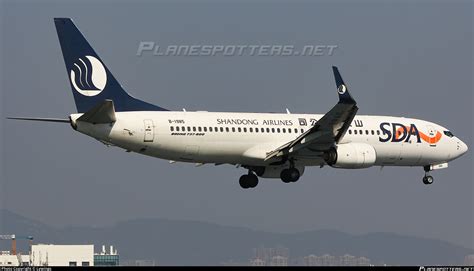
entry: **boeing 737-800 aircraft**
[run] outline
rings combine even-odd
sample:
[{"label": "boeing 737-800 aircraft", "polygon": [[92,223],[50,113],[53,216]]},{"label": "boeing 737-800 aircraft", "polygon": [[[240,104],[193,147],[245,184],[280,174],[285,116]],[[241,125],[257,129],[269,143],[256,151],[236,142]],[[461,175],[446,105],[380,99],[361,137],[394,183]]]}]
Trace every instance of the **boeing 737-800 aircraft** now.
[{"label": "boeing 737-800 aircraft", "polygon": [[252,188],[258,185],[258,178],[280,178],[284,183],[296,182],[303,174],[306,166],[330,166],[334,168],[353,169],[367,168],[373,166],[420,166],[426,171],[422,181],[426,184],[431,184],[434,178],[428,173],[436,169],[447,168],[448,162],[462,156],[468,149],[467,145],[446,128],[432,122],[402,117],[357,115],[358,108],[337,68],[333,67],[339,102],[325,114],[300,114],[209,112],[172,111],[131,97],[116,80],[110,71],[69,18],[55,18],[55,24],[78,113],[71,114],[68,119],[33,118],[11,118],[16,119],[70,123],[74,130],[92,137],[107,145],[117,146],[126,150],[175,162],[190,162],[198,164],[230,164],[244,167],[248,172],[240,177],[239,182],[242,188]]}]

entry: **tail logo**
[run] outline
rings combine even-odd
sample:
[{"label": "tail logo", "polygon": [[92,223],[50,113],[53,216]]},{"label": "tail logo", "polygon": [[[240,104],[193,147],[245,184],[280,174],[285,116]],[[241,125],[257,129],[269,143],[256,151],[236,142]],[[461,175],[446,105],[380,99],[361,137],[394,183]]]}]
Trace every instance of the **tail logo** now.
[{"label": "tail logo", "polygon": [[343,84],[341,84],[338,88],[338,92],[341,96],[342,95],[346,92],[346,86]]},{"label": "tail logo", "polygon": [[107,80],[107,74],[104,66],[101,61],[96,58],[88,55],[78,59],[74,64],[71,70],[70,75],[70,79],[72,84],[76,91],[85,96],[95,96],[102,92],[106,86]]}]

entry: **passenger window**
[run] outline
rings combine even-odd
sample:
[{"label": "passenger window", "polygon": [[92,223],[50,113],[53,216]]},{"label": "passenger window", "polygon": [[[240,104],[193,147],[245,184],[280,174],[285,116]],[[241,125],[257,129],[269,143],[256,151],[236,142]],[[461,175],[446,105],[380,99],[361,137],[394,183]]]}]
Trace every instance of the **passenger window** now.
[{"label": "passenger window", "polygon": [[367,136],[369,133],[369,131],[367,130],[365,130]]},{"label": "passenger window", "polygon": [[196,127],[193,127],[193,132],[196,132],[197,128],[196,130]]},{"label": "passenger window", "polygon": [[230,128],[232,129],[232,132],[235,132],[235,127]]},{"label": "passenger window", "polygon": [[378,130],[376,131],[377,135],[380,135],[380,131]]},{"label": "passenger window", "polygon": [[204,132],[207,132],[207,127],[203,127]]},{"label": "passenger window", "polygon": [[[247,131],[247,128],[244,127],[243,130],[246,134]],[[250,127],[250,129],[251,129],[251,128]]]},{"label": "passenger window", "polygon": [[354,134],[357,135],[357,130],[354,130]]},{"label": "passenger window", "polygon": [[301,133],[304,133],[304,131],[302,127],[301,129]]},{"label": "passenger window", "polygon": [[373,129],[372,131],[371,129],[371,134],[374,135],[375,134]]},{"label": "passenger window", "polygon": [[272,133],[275,133],[275,128],[271,128]]},{"label": "passenger window", "polygon": [[202,128],[200,127],[198,127],[198,131],[201,132],[202,130]]},{"label": "passenger window", "polygon": [[291,133],[292,129],[290,128],[288,128],[288,133]]},{"label": "passenger window", "polygon": [[277,128],[277,133],[280,133],[280,128]]},{"label": "passenger window", "polygon": [[253,128],[249,128],[250,133],[254,132],[253,131]]},{"label": "passenger window", "polygon": [[286,133],[286,129],[284,128],[282,128],[282,132],[285,133]]},{"label": "passenger window", "polygon": [[296,129],[295,127],[294,131],[297,135],[298,132],[297,127]]},{"label": "passenger window", "polygon": [[213,128],[211,127],[209,127],[209,132],[212,132],[213,130]]},{"label": "passenger window", "polygon": [[214,131],[217,132],[219,131],[217,126],[216,128],[215,126]]},{"label": "passenger window", "polygon": [[269,133],[270,133],[270,129],[268,128],[266,128],[266,132]]},{"label": "passenger window", "polygon": [[347,132],[350,134],[352,134],[352,131],[350,130]]},{"label": "passenger window", "polygon": [[[170,126],[170,130],[173,131],[174,131],[174,127],[172,126]],[[180,129],[176,130],[179,131],[179,130]]]},{"label": "passenger window", "polygon": [[238,128],[238,132],[241,132],[241,128],[239,126]]},{"label": "passenger window", "polygon": [[191,127],[188,126],[187,129],[188,132],[191,131]]},{"label": "passenger window", "polygon": [[359,134],[362,135],[363,134],[363,130],[359,130]]},{"label": "passenger window", "polygon": [[181,127],[183,132],[185,131],[185,127],[183,126]]}]

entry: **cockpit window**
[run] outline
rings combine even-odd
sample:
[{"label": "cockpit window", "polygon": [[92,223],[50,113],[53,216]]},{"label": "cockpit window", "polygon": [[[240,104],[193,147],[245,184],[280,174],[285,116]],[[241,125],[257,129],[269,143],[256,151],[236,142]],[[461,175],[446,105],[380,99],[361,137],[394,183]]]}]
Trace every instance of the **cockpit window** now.
[{"label": "cockpit window", "polygon": [[449,131],[444,131],[444,134],[449,137],[453,137],[454,135]]}]

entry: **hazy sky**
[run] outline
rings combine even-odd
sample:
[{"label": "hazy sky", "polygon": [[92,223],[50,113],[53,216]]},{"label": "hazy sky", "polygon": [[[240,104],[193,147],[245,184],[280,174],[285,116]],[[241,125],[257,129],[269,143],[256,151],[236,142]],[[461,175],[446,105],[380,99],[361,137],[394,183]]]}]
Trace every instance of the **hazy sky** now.
[{"label": "hazy sky", "polygon": [[[0,207],[55,225],[103,225],[130,218],[153,217],[199,220],[280,232],[292,232],[316,229],[337,229],[351,233],[392,232],[441,239],[473,248],[473,170],[472,151],[450,164],[449,168],[433,172],[435,183],[429,187],[422,183],[423,170],[419,168],[377,168],[350,170],[309,168],[298,183],[285,184],[279,180],[263,179],[256,189],[242,190],[237,180],[244,171],[230,166],[204,166],[196,168],[191,164],[170,164],[166,161],[106,147],[100,143],[71,129],[69,125],[7,121],[4,116],[67,117],[75,108],[53,21],[53,17],[71,17],[122,85],[133,95],[169,109],[221,111],[284,112],[286,106],[293,113],[326,113],[337,101],[331,67],[337,64],[360,108],[359,113],[413,117],[432,121],[449,128],[473,149],[473,66],[473,2],[377,1],[370,2],[218,1],[193,1],[151,2],[145,1],[101,2],[67,1],[49,2],[1,1],[0,71],[2,108],[1,133],[1,174]],[[177,44],[247,44],[338,45],[332,56],[296,57],[241,56],[191,57],[136,56],[139,41],[153,41],[163,46]]]}]

